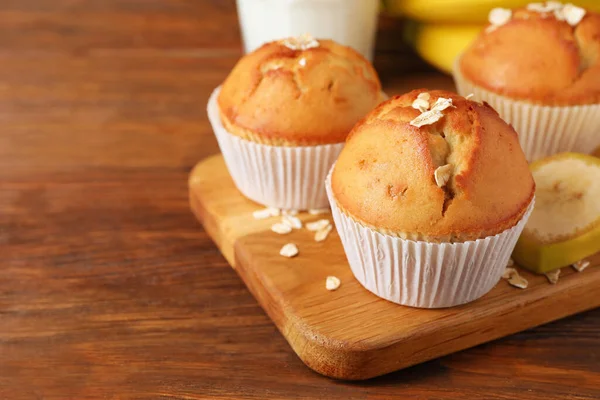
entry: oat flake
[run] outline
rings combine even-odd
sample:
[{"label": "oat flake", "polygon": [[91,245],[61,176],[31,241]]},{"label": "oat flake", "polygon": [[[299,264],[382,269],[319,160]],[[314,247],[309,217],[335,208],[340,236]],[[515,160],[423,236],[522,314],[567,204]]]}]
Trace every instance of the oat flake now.
[{"label": "oat flake", "polygon": [[516,269],[508,267],[507,267],[503,273],[502,276],[503,279],[509,279],[514,275],[517,273]]},{"label": "oat flake", "polygon": [[272,208],[271,207],[260,210],[254,211],[253,214],[254,219],[258,219],[258,220],[262,219],[266,219],[270,217],[279,216],[280,214],[280,210],[276,208]]},{"label": "oat flake", "polygon": [[293,50],[307,50],[313,48],[319,47],[320,43],[309,34],[304,34],[297,37],[288,38],[280,41],[281,44]]},{"label": "oat flake", "polygon": [[488,17],[489,23],[493,26],[501,26],[505,24],[511,20],[512,16],[512,12],[510,9],[500,8],[495,8],[490,11]]},{"label": "oat flake", "polygon": [[566,19],[566,17],[563,11],[563,9],[558,9],[560,10],[554,10],[554,12],[553,13],[555,18],[559,21],[565,21]]},{"label": "oat flake", "polygon": [[450,107],[453,107],[452,100],[453,99],[448,99],[439,97],[431,108],[432,111],[443,111]]},{"label": "oat flake", "polygon": [[297,229],[301,229],[303,225],[302,224],[301,220],[297,217],[290,215],[284,215],[282,221],[284,224],[288,225],[292,228]]},{"label": "oat flake", "polygon": [[309,209],[308,212],[311,215],[316,215],[325,214],[329,212],[329,209],[327,208],[323,208],[321,209]]},{"label": "oat flake", "polygon": [[578,272],[582,272],[584,270],[589,266],[590,266],[590,261],[585,260],[581,260],[571,265],[573,269],[574,269]]},{"label": "oat flake", "polygon": [[296,245],[292,243],[288,243],[282,247],[279,254],[285,257],[290,258],[294,257],[298,255],[299,251]]},{"label": "oat flake", "polygon": [[431,96],[430,97],[430,93],[426,92],[422,92],[416,97],[419,99],[426,100],[424,101],[429,101]]},{"label": "oat flake", "polygon": [[545,6],[551,10],[555,10],[560,9],[564,6],[563,5],[561,2],[555,1],[547,1]]},{"label": "oat flake", "polygon": [[549,13],[557,10],[561,10],[563,8],[563,4],[559,2],[553,1],[549,1],[544,4],[545,3],[531,3],[526,6],[527,10],[536,12],[544,14],[545,13]]},{"label": "oat flake", "polygon": [[338,289],[340,287],[341,283],[340,279],[334,276],[328,276],[326,279],[326,289],[330,291],[334,291]]},{"label": "oat flake", "polygon": [[449,179],[451,175],[452,169],[452,165],[450,164],[446,164],[446,165],[438,167],[434,172],[434,176],[436,183],[438,187],[442,187],[445,186]]},{"label": "oat flake", "polygon": [[417,99],[414,100],[412,104],[412,108],[419,110],[420,112],[424,112],[428,110],[429,108],[429,102],[426,100],[417,98]]},{"label": "oat flake", "polygon": [[281,234],[287,234],[291,232],[292,231],[292,227],[286,224],[282,223],[276,223],[271,226],[271,230],[276,233]]},{"label": "oat flake", "polygon": [[526,289],[528,286],[528,281],[517,273],[516,273],[508,279],[508,283],[515,287],[522,289]]},{"label": "oat flake", "polygon": [[503,273],[502,278],[507,280],[509,284],[518,288],[523,289],[528,288],[528,281],[524,277],[520,276],[517,270],[513,268],[507,267]]},{"label": "oat flake", "polygon": [[332,230],[332,225],[327,225],[326,227],[316,232],[315,237],[314,236],[315,241],[320,242],[324,241]]},{"label": "oat flake", "polygon": [[569,3],[569,4],[565,5],[562,11],[562,15],[563,13],[565,19],[569,25],[573,26],[577,26],[581,21],[584,17],[586,13],[585,9],[581,8]]},{"label": "oat flake", "polygon": [[558,281],[561,271],[560,269],[556,269],[556,270],[545,273],[545,275],[548,280],[551,284],[556,284]]},{"label": "oat flake", "polygon": [[440,111],[434,110],[424,112],[410,122],[410,126],[411,125],[419,128],[420,127],[433,124],[441,119],[443,115]]},{"label": "oat flake", "polygon": [[310,231],[318,231],[325,228],[331,224],[329,220],[325,219],[322,219],[317,221],[306,223],[306,228]]}]

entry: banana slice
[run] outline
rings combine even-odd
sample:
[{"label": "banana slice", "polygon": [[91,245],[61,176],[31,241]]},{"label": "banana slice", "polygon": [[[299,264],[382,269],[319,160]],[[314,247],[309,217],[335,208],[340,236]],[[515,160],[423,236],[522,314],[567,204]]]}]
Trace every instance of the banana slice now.
[{"label": "banana slice", "polygon": [[532,164],[531,168],[536,184],[536,202],[534,210],[514,250],[513,257],[520,265],[534,272],[545,273],[581,260],[600,251],[600,159],[589,155],[573,153],[564,153],[542,159]]}]

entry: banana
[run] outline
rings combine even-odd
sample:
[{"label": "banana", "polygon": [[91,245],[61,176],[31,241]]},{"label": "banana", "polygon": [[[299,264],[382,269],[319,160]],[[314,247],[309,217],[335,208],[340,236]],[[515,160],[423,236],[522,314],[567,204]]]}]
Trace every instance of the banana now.
[{"label": "banana", "polygon": [[[512,8],[510,9],[523,7],[530,3],[534,2],[534,0],[426,0],[383,0],[385,11],[392,15],[403,16],[422,22],[445,23],[462,24],[460,23],[475,24],[483,24],[487,22],[489,11],[495,7]],[[592,11],[600,12],[600,1],[596,0],[575,0],[574,4]]]},{"label": "banana", "polygon": [[405,27],[405,38],[409,44],[411,44],[419,55],[428,62],[437,68],[447,73],[451,73],[453,64],[456,58],[476,37],[483,28],[483,25],[460,25],[438,24],[422,24],[412,21],[408,21]]},{"label": "banana", "polygon": [[530,166],[536,183],[536,202],[534,210],[513,252],[513,257],[518,264],[534,272],[545,273],[574,263],[600,251],[600,187],[600,159],[589,155],[570,153],[562,153],[535,162]]}]

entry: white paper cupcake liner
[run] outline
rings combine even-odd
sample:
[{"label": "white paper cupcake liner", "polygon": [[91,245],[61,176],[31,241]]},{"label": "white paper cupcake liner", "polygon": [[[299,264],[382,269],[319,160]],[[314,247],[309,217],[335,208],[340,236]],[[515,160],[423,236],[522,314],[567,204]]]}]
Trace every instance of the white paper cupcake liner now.
[{"label": "white paper cupcake liner", "polygon": [[381,298],[403,305],[422,308],[439,308],[455,306],[473,301],[488,293],[500,280],[516,243],[534,206],[533,199],[522,219],[514,227],[499,234],[481,239],[459,243],[432,243],[408,240],[379,233],[356,222],[339,209],[331,190],[331,173],[327,177],[326,186],[334,221],[345,251],[351,270],[356,278],[365,288]]},{"label": "white paper cupcake liner", "polygon": [[532,162],[540,158],[562,152],[571,151],[585,153],[591,153],[600,143],[600,104],[596,104],[576,106],[549,106],[530,104],[522,101],[512,100],[504,96],[491,92],[476,85],[464,78],[460,72],[457,58],[453,71],[454,80],[459,94],[465,96],[472,93],[475,101],[484,101],[491,105],[505,121],[513,125],[519,136],[519,140],[528,161]]},{"label": "white paper cupcake liner", "polygon": [[243,195],[256,202],[270,207],[303,210],[329,207],[324,184],[327,174],[343,147],[345,143],[311,146],[272,146],[255,143],[229,133],[222,125],[219,114],[217,99],[221,87],[217,87],[210,97],[207,109],[209,118],[227,167],[236,186]]}]

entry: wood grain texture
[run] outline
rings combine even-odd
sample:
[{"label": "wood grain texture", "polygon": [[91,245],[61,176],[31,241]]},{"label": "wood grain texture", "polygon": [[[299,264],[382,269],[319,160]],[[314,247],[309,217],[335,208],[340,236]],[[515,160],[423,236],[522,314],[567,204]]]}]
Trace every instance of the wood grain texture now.
[{"label": "wood grain texture", "polygon": [[[286,398],[393,399],[599,399],[600,310],[594,310],[359,384],[329,380],[305,368],[190,212],[186,181],[194,163],[218,150],[203,109],[210,92],[221,82],[240,54],[234,0],[5,0],[0,2],[0,303],[0,399],[277,399]],[[423,85],[423,79],[402,72],[423,66],[399,44],[398,23],[385,20],[376,62],[388,90],[400,90]],[[448,78],[434,74],[439,85],[450,85]]]},{"label": "wood grain texture", "polygon": [[[565,267],[558,284],[550,285],[544,276],[521,272],[529,280],[529,287],[522,291],[502,281],[489,293],[480,299],[467,305],[445,309],[429,310],[398,306],[378,298],[366,290],[355,280],[349,267],[337,232],[333,231],[325,242],[314,242],[314,234],[304,229],[283,236],[270,231],[270,226],[279,219],[255,220],[251,212],[263,208],[240,195],[229,176],[222,156],[213,156],[199,163],[190,175],[190,199],[193,210],[251,291],[305,364],[319,373],[339,379],[362,380],[394,371],[599,306],[600,300],[593,289],[600,287],[600,253],[589,259],[593,265],[582,274]],[[279,255],[279,248],[290,242],[296,244],[301,251],[297,257],[286,259]],[[334,292],[327,291],[324,286],[327,275],[339,277],[343,285]],[[306,222],[324,218],[303,213],[298,216]]]}]

